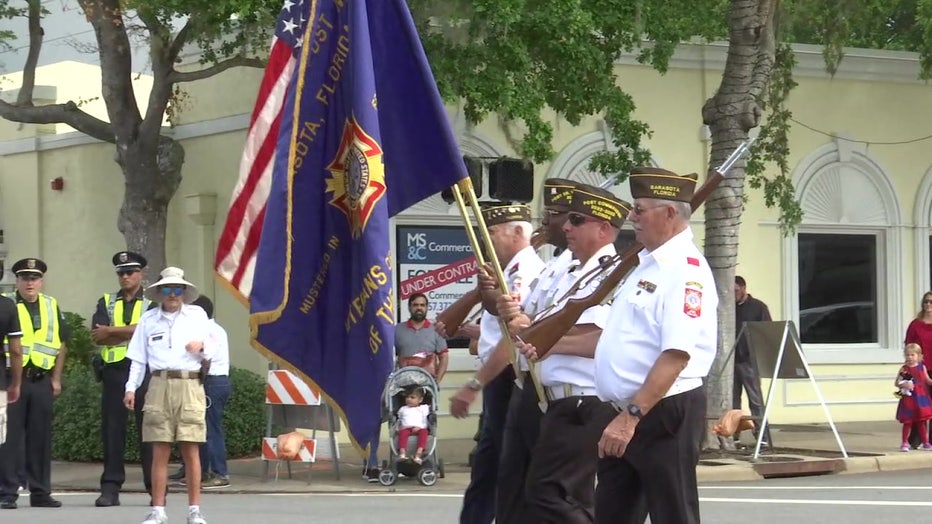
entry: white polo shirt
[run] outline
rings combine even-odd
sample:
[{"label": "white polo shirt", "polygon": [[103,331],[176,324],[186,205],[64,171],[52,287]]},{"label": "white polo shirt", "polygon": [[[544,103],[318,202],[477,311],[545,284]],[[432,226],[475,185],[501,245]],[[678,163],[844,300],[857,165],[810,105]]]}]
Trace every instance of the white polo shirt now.
[{"label": "white polo shirt", "polygon": [[711,271],[706,260],[694,244],[692,230],[688,228],[652,252],[643,249],[639,254],[639,264],[622,284],[614,297],[607,323],[597,345],[595,357],[596,388],[600,399],[621,403],[629,402],[642,386],[651,368],[664,350],[675,349],[687,352],[690,356],[689,362],[665,396],[681,393],[699,387],[710,370],[717,349],[717,317],[718,295]]},{"label": "white polo shirt", "polygon": [[[559,354],[550,354],[539,363],[542,384],[546,386],[573,385],[583,388],[595,388],[595,367],[593,358]],[[617,252],[613,244],[608,244],[599,250],[579,268],[579,260],[574,260],[556,285],[556,301],[562,297],[582,278],[590,271],[598,267],[602,258],[614,256]],[[610,305],[596,305],[585,310],[577,321],[576,325],[592,324],[604,329],[608,318]],[[597,276],[590,276],[570,298],[583,298],[592,294],[610,271],[604,271]],[[565,307],[565,300],[550,313],[550,315]]]},{"label": "white polo shirt", "polygon": [[230,365],[230,361],[228,335],[224,328],[217,323],[215,319],[209,319],[209,329],[208,338],[205,344],[205,353],[209,354],[211,359],[211,365],[209,371],[209,376],[225,376],[229,375]]},{"label": "white polo shirt", "polygon": [[[544,267],[544,263],[537,254],[533,247],[529,246],[516,253],[503,270],[509,292],[520,294],[518,302],[522,302],[528,286],[540,274]],[[478,354],[480,362],[484,364],[502,337],[502,333],[498,317],[491,314],[487,311],[483,311],[480,322],[480,337],[478,343]]]},{"label": "white polo shirt", "polygon": [[214,347],[208,342],[211,328],[210,322],[203,309],[197,306],[184,304],[177,313],[167,313],[159,307],[148,310],[141,317],[127,348],[127,358],[132,360],[129,377],[125,387],[127,391],[135,391],[142,383],[147,365],[151,371],[166,370],[199,371],[202,356],[188,352],[185,346],[192,341],[201,341],[205,343],[203,358],[211,358]]}]

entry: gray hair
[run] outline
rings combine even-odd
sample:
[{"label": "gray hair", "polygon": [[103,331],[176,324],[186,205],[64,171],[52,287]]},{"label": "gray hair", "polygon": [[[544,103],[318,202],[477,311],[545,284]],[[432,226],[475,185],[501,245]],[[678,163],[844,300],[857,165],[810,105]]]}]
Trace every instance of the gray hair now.
[{"label": "gray hair", "polygon": [[514,227],[520,227],[522,232],[522,238],[527,241],[530,241],[534,229],[530,222],[524,221],[514,221],[509,223],[509,226]]},{"label": "gray hair", "polygon": [[692,212],[691,203],[687,202],[682,202],[678,201],[672,203],[673,207],[676,211],[678,215],[688,222],[691,218]]}]

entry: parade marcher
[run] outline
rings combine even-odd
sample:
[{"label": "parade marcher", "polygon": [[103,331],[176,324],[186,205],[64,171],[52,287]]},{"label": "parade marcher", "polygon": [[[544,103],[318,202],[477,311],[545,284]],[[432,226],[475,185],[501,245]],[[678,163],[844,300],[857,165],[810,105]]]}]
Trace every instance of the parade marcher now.
[{"label": "parade marcher", "polygon": [[[465,492],[460,518],[462,524],[489,524],[495,518],[497,483],[505,420],[515,375],[510,368],[484,379],[474,376],[451,398],[451,412],[459,416],[465,416],[469,406],[482,390],[483,419],[479,441],[473,460],[470,477],[470,483]],[[530,243],[532,230],[530,209],[524,205],[505,205],[485,208],[482,212],[497,258],[503,269],[508,293],[520,296],[526,293],[526,288],[541,272],[543,264]],[[480,335],[478,349],[480,362],[486,363],[503,337],[498,317],[488,310],[487,304],[480,320]],[[490,270],[483,268],[481,272],[489,282]],[[494,310],[495,296],[486,301],[484,292],[483,303],[491,302]]]},{"label": "parade marcher", "polygon": [[422,293],[415,293],[408,297],[409,320],[396,326],[394,338],[395,352],[399,368],[411,365],[422,367],[432,375],[439,384],[447,372],[449,353],[446,340],[433,328],[431,323],[426,317],[428,306],[428,298]]},{"label": "parade marcher", "polygon": [[143,380],[147,367],[151,372],[150,384],[146,394],[142,428],[142,440],[153,445],[152,484],[152,509],[143,524],[162,524],[168,521],[165,509],[166,504],[167,468],[173,443],[178,443],[185,464],[188,500],[188,524],[207,524],[200,510],[201,470],[199,446],[206,441],[206,397],[202,383],[206,378],[211,356],[210,345],[204,342],[210,337],[210,323],[204,310],[191,304],[198,295],[195,286],[184,279],[184,272],[175,266],[162,270],[160,280],[146,288],[145,297],[160,304],[142,315],[128,347],[127,356],[132,362],[128,379],[125,386],[124,403],[127,409],[134,409],[136,392]]},{"label": "parade marcher", "polygon": [[[126,477],[124,459],[126,445],[128,413],[123,404],[124,387],[128,379],[131,361],[126,358],[127,346],[143,313],[150,307],[150,301],[143,296],[142,282],[147,261],[142,255],[128,251],[121,251],[113,255],[112,260],[120,290],[106,293],[98,301],[92,319],[91,338],[101,347],[94,364],[102,385],[101,404],[101,431],[103,442],[103,472],[100,479],[100,495],[94,503],[99,507],[120,506],[119,494]],[[147,376],[137,394],[141,400],[135,405],[136,436],[141,458],[144,484],[147,492],[151,493],[151,473],[152,453],[151,444],[141,442],[141,433],[143,400],[148,382]]]},{"label": "parade marcher", "polygon": [[614,295],[609,318],[595,350],[596,389],[600,398],[610,402],[619,412],[605,429],[598,445],[599,457],[595,521],[607,523],[641,523],[646,505],[652,522],[690,524],[700,522],[696,470],[705,423],[706,401],[703,379],[707,376],[717,350],[717,290],[709,265],[694,243],[689,221],[691,214],[690,203],[698,176],[694,174],[683,176],[658,168],[635,168],[628,179],[635,203],[629,216],[640,244],[639,265],[630,273]]},{"label": "parade marcher", "polygon": [[[7,418],[8,405],[17,402],[20,396],[22,375],[22,348],[21,343],[22,333],[16,304],[10,299],[6,297],[0,297],[0,334],[4,341],[4,350],[0,357],[0,415],[0,469],[7,462],[5,455],[15,457],[21,454],[21,447],[11,444],[6,446]],[[15,494],[20,484],[6,485],[4,471],[0,470],[0,509],[14,509],[16,505],[16,499],[9,500],[8,494]]]},{"label": "parade marcher", "polygon": [[[542,413],[532,380],[538,380],[539,376],[530,378],[526,363],[522,361],[522,374],[513,386],[504,425],[497,482],[495,521],[504,524],[521,521],[526,514],[525,481],[532,451],[536,443]],[[563,179],[549,179],[544,182],[543,193],[544,215],[542,219],[542,230],[547,242],[562,251],[559,256],[551,258],[539,274],[533,278],[522,298],[520,305],[511,295],[500,295],[498,308],[522,308],[525,319],[546,307],[548,292],[562,277],[574,257],[567,248],[566,238],[562,228],[567,218],[574,189],[579,183]],[[500,342],[476,374],[476,378],[484,384],[508,368],[510,344]],[[512,317],[518,316],[510,311],[504,317],[516,326],[530,323]],[[462,406],[463,411],[453,413],[458,416],[465,416],[467,406]]]},{"label": "parade marcher", "polygon": [[[35,257],[18,260],[11,269],[16,275],[17,293],[6,296],[16,302],[22,335],[21,342],[23,358],[22,380],[19,400],[8,407],[7,443],[4,452],[0,453],[0,509],[17,509],[19,477],[17,472],[24,459],[31,507],[58,508],[62,503],[51,497],[51,455],[53,400],[61,394],[61,379],[67,351],[66,343],[71,333],[55,298],[41,293],[44,275],[47,271],[47,264]],[[16,449],[25,449],[25,456],[15,453]]]},{"label": "parade marcher", "polygon": [[[603,430],[616,414],[613,407],[596,396],[594,363],[591,347],[577,344],[580,338],[593,338],[605,328],[610,306],[596,305],[585,310],[574,325],[538,364],[548,406],[540,427],[540,435],[532,454],[526,480],[527,522],[590,523],[594,518],[596,468],[598,463],[597,446]],[[575,188],[572,198],[571,210],[563,227],[569,248],[575,259],[559,281],[546,296],[550,314],[557,312],[566,304],[564,298],[583,298],[592,294],[607,274],[616,253],[614,242],[632,206],[605,190],[590,186]],[[503,314],[516,313],[515,308],[499,308]],[[522,350],[526,350],[526,344],[520,344]]]}]

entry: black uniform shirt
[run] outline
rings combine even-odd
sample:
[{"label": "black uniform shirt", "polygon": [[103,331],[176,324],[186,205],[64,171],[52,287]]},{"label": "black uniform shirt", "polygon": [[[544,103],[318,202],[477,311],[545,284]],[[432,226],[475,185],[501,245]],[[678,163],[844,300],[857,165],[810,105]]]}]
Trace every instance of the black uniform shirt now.
[{"label": "black uniform shirt", "polygon": [[[17,307],[12,300],[5,297],[0,296],[0,337],[13,338],[20,338],[22,334],[18,316]],[[0,372],[0,391],[6,390],[7,384],[6,382],[7,378],[5,372]],[[7,361],[5,352],[0,351],[0,362],[3,365],[1,369],[5,369],[9,364]]]}]

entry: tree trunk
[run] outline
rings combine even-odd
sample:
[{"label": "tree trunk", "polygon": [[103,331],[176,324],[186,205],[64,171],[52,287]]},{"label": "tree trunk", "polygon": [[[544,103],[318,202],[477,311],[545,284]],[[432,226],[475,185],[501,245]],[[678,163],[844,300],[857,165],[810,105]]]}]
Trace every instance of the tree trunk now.
[{"label": "tree trunk", "polygon": [[[729,19],[730,43],[725,68],[718,92],[703,106],[703,120],[709,127],[712,140],[710,169],[721,165],[738,145],[748,137],[748,132],[759,124],[762,110],[759,101],[772,74],[774,53],[773,20],[774,0],[732,0]],[[719,300],[718,315],[718,350],[707,382],[708,416],[715,419],[732,407],[733,359],[731,352],[735,336],[734,278],[738,245],[738,229],[741,222],[744,182],[744,162],[738,162],[705,204],[705,237],[704,252],[715,278]],[[716,448],[731,441],[721,442],[712,432],[709,423],[705,447]]]},{"label": "tree trunk", "polygon": [[156,152],[136,144],[124,148],[118,147],[117,159],[125,178],[125,192],[117,223],[118,229],[123,235],[128,249],[142,254],[148,260],[148,281],[156,281],[159,272],[166,267],[166,256],[165,243],[167,224],[168,205],[179,187],[182,177],[181,171],[185,153],[183,147],[172,139],[161,137]]}]

